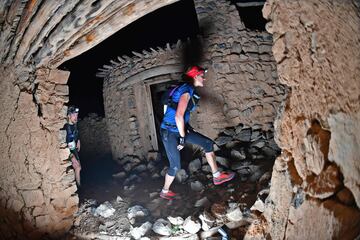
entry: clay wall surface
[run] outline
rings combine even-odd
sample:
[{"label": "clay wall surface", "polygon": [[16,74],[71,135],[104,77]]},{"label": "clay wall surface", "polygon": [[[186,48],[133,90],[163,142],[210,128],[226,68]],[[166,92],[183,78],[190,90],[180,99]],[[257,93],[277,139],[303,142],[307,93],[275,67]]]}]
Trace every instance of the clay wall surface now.
[{"label": "clay wall surface", "polygon": [[[236,126],[241,123],[251,126],[258,123],[264,129],[271,127],[280,105],[286,94],[286,88],[279,84],[277,77],[275,61],[271,52],[272,36],[264,31],[251,31],[245,28],[234,5],[232,5],[227,1],[195,1],[195,4],[202,36],[190,43],[178,41],[175,45],[169,44],[164,48],[145,50],[141,53],[134,53],[133,57],[122,56],[106,66],[100,74],[105,77],[104,84],[104,103],[109,132],[111,133],[110,140],[114,156],[121,157],[132,153],[121,147],[135,142],[132,135],[128,134],[130,117],[139,118],[140,114],[146,131],[139,134],[141,146],[138,152],[131,152],[145,157],[148,150],[152,150],[149,146],[149,137],[150,117],[143,114],[147,112],[145,94],[141,94],[137,97],[133,97],[134,88],[140,92],[144,83],[141,79],[151,82],[155,76],[167,75],[171,81],[171,74],[180,76],[180,73],[184,71],[184,53],[191,47],[198,46],[197,51],[201,51],[198,64],[207,68],[205,88],[198,89],[201,97],[198,109],[192,117],[191,124],[199,131],[212,138],[216,138],[221,131],[228,127]],[[135,107],[129,112],[130,105]],[[140,124],[132,124],[138,128]],[[146,109],[140,111],[140,107]]]},{"label": "clay wall surface", "polygon": [[360,160],[360,58],[360,1],[342,1],[316,0],[302,1],[268,0],[263,9],[263,15],[271,21],[267,25],[267,30],[273,34],[274,43],[273,50],[280,82],[292,88],[282,114],[278,116],[275,126],[277,143],[282,149],[282,155],[276,160],[272,176],[270,193],[264,215],[267,221],[269,233],[272,239],[353,239],[360,234]]},{"label": "clay wall surface", "polygon": [[69,73],[55,70],[39,70],[35,73],[31,72],[27,68],[1,67],[0,78],[6,80],[0,82],[4,94],[1,94],[1,132],[2,136],[0,146],[2,150],[0,159],[2,168],[0,175],[0,184],[1,214],[3,221],[9,224],[0,225],[0,233],[3,239],[24,237],[37,238],[43,234],[49,233],[53,236],[60,235],[72,226],[72,218],[78,207],[78,197],[74,194],[77,189],[73,184],[75,175],[71,172],[66,173],[66,167],[70,164],[66,160],[70,151],[66,148],[64,131],[59,131],[65,122],[66,110],[64,103],[68,101],[68,88],[66,84]]},{"label": "clay wall surface", "polygon": [[[254,32],[246,30],[239,19],[235,7],[224,1],[195,1],[203,38],[204,54],[199,64],[209,68],[208,87],[202,90],[203,97],[196,120],[201,131],[213,138],[222,128],[243,122],[250,125],[272,122],[287,90],[278,83],[277,71],[281,82],[292,89],[275,123],[277,141],[284,153],[276,160],[272,176],[271,189],[264,216],[267,222],[264,230],[269,233],[272,239],[300,239],[319,238],[352,239],[359,234],[359,147],[360,117],[359,113],[360,31],[359,0],[336,1],[322,0],[299,1],[269,0],[263,10],[264,16],[272,22],[266,27],[273,36],[265,32]],[[6,239],[39,237],[46,233],[54,236],[65,232],[71,227],[78,202],[73,172],[66,172],[68,151],[64,143],[65,134],[60,129],[65,122],[66,109],[64,105],[68,100],[67,78],[69,73],[50,69],[94,46],[118,30],[147,13],[175,1],[109,1],[56,1],[1,1],[0,6],[0,24],[1,28],[0,45],[0,69],[1,109],[0,140],[1,153],[0,194],[1,238]],[[144,107],[140,89],[129,86],[123,92],[117,88],[117,84],[133,76],[143,76],[144,70],[162,65],[176,73],[182,72],[175,65],[183,66],[181,51],[183,44],[162,49],[144,51],[131,59],[121,58],[106,70],[115,70],[105,84],[104,94],[107,122],[110,132],[131,132],[133,138],[117,140],[110,137],[112,151],[117,156],[124,154],[123,149],[118,149],[117,144],[127,144],[132,147],[124,153],[143,154],[149,143],[148,136],[143,136],[147,126],[139,121],[138,106]],[[208,118],[217,114],[219,118]]]},{"label": "clay wall surface", "polygon": [[66,168],[70,165],[67,160],[69,152],[65,144],[65,132],[60,130],[65,122],[66,110],[65,105],[68,101],[68,90],[67,81],[69,72],[57,71],[57,67],[67,60],[77,56],[96,45],[117,31],[139,18],[161,7],[175,2],[175,0],[146,0],[128,1],[124,0],[88,1],[25,1],[0,1],[0,60],[1,118],[0,129],[1,165],[3,169],[0,174],[0,239],[28,239],[36,238],[43,239],[43,235],[57,238],[62,234],[66,233],[73,223],[73,216],[77,209],[78,200],[73,170],[66,172]]}]

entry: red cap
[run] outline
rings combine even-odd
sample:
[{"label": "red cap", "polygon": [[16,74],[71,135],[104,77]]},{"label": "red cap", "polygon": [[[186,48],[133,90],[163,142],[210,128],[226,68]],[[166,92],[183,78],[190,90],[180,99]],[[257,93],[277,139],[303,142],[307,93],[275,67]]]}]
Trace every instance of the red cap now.
[{"label": "red cap", "polygon": [[189,77],[193,78],[197,76],[206,72],[205,69],[202,68],[197,66],[194,66],[190,68],[191,69],[187,71],[186,74]]}]

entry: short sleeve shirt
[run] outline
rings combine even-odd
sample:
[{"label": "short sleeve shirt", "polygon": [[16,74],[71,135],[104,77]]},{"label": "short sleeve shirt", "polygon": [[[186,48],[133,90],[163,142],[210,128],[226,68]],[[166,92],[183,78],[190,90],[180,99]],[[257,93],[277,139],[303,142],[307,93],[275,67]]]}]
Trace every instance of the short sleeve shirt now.
[{"label": "short sleeve shirt", "polygon": [[[178,132],[175,119],[176,109],[169,107],[168,106],[161,124],[161,128],[167,129],[173,132]],[[194,90],[195,90],[193,86],[187,83],[185,83],[177,88],[173,94],[172,97],[173,101],[178,103],[182,95],[189,92],[190,98],[192,98],[194,94]],[[189,122],[190,118],[190,110],[186,110],[184,116],[184,121],[186,125]]]}]

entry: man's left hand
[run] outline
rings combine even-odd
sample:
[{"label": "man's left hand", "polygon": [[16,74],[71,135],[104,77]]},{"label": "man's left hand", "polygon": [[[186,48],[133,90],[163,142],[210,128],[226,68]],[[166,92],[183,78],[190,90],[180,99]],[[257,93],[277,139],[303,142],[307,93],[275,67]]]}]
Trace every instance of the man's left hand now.
[{"label": "man's left hand", "polygon": [[78,152],[80,152],[80,140],[78,140],[77,145],[76,147]]},{"label": "man's left hand", "polygon": [[180,137],[179,139],[179,143],[177,147],[177,148],[179,151],[183,149],[185,145],[185,137]]}]

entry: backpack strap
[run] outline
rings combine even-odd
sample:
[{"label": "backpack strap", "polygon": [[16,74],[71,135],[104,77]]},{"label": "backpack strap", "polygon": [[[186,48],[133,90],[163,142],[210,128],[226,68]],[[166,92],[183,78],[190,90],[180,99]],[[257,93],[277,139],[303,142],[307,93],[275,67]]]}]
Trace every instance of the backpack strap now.
[{"label": "backpack strap", "polygon": [[172,89],[170,93],[169,94],[167,102],[168,107],[170,107],[176,110],[177,106],[178,106],[178,102],[176,102],[173,100],[173,96],[176,90],[180,88],[179,87],[183,86],[184,85],[186,84],[182,84],[180,85],[179,85]]},{"label": "backpack strap", "polygon": [[[178,102],[173,101],[173,95],[177,89],[181,86],[185,85],[186,83],[182,85],[180,85],[176,87],[170,92],[168,100],[168,107],[170,107],[176,110],[178,105]],[[187,107],[186,111],[188,111],[192,110],[195,105],[197,105],[198,102],[200,98],[200,96],[195,92],[189,101]]]}]

